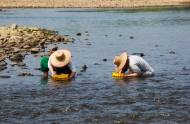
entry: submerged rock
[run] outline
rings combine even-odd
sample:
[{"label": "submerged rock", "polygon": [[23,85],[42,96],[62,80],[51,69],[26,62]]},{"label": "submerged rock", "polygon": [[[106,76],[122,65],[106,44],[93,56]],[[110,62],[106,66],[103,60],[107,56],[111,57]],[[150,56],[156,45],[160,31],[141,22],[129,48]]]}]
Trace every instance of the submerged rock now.
[{"label": "submerged rock", "polygon": [[30,49],[30,50],[32,54],[39,53],[40,51],[40,49],[38,48],[34,48]]},{"label": "submerged rock", "polygon": [[84,65],[83,65],[80,71],[81,72],[85,72],[87,69],[88,68],[86,64]]},{"label": "submerged rock", "polygon": [[183,67],[182,70],[185,71],[190,71],[190,67]]},{"label": "submerged rock", "polygon": [[24,58],[25,57],[21,54],[14,54],[16,55],[12,55],[10,58],[11,61],[20,62],[22,62]]},{"label": "submerged rock", "polygon": [[128,38],[133,39],[134,39],[134,36],[131,36]]},{"label": "submerged rock", "polygon": [[29,72],[24,72],[19,74],[17,75],[19,76],[35,76]]},{"label": "submerged rock", "polygon": [[0,66],[6,66],[8,64],[3,60],[1,61],[0,59]]},{"label": "submerged rock", "polygon": [[82,35],[82,33],[78,33],[75,35],[80,36]]},{"label": "submerged rock", "polygon": [[7,75],[0,75],[0,78],[11,78],[11,76]]},{"label": "submerged rock", "polygon": [[0,66],[0,71],[7,69],[7,67],[5,66]]},{"label": "submerged rock", "polygon": [[169,54],[175,54],[175,52],[174,51],[170,51]]},{"label": "submerged rock", "polygon": [[103,59],[101,60],[105,62],[108,60],[105,58]]}]

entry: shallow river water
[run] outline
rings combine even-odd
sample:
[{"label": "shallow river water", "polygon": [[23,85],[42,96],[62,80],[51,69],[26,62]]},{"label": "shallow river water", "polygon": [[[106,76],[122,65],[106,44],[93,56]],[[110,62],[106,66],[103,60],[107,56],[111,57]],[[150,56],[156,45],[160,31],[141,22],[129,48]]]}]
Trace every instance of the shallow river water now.
[{"label": "shallow river water", "polygon": [[[43,80],[40,71],[35,69],[39,67],[39,57],[31,55],[26,56],[25,60],[27,68],[14,67],[8,66],[8,69],[0,72],[0,75],[9,75],[12,77],[7,79],[0,78],[0,123],[4,124],[8,123],[13,124],[19,124],[23,123],[28,124],[53,124],[98,123],[113,124],[129,123],[140,124],[144,123],[159,124],[186,124],[190,123],[190,54],[190,10],[145,11],[109,10],[75,9],[12,9],[0,13],[0,26],[15,23],[19,25],[39,27],[57,30],[62,34],[67,35],[75,39],[75,43],[63,44],[58,44],[59,48],[68,48],[72,50],[73,57],[78,73],[78,75],[75,80],[63,83],[53,81],[49,78],[48,80]],[[154,69],[156,74],[154,77],[139,79],[112,79],[111,74],[114,67],[112,63],[114,56],[124,51],[131,53],[141,52],[145,54],[144,58],[147,60]],[[35,76],[22,77],[16,76],[22,72],[31,72]],[[81,66],[85,64],[88,66],[86,72],[80,72]],[[82,33],[82,36],[76,36],[78,32]],[[106,57],[107,61],[103,61]]]}]

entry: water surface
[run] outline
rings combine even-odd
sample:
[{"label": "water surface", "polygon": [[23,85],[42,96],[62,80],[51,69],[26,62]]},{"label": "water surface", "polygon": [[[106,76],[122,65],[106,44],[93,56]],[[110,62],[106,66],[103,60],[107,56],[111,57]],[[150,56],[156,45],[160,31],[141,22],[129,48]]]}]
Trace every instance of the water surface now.
[{"label": "water surface", "polygon": [[[61,123],[146,123],[170,123],[174,124],[179,123],[190,123],[190,96],[190,65],[189,67],[190,58],[189,53],[190,39],[189,35],[190,31],[190,10],[175,10],[151,12],[134,12],[123,10],[103,10],[73,9],[11,9],[6,12],[0,12],[0,25],[8,25],[14,23],[25,26],[32,26],[58,30],[61,34],[70,35],[70,37],[75,38],[75,42],[67,44],[59,44],[59,48],[68,48],[72,50],[73,58],[79,73],[76,79],[65,83],[54,82],[50,79],[44,81],[41,76],[41,72],[34,69],[39,67],[39,57],[35,57],[31,55],[26,56],[25,61],[27,65],[26,70],[19,67],[13,67],[9,66],[8,69],[0,72],[1,75],[11,75],[10,79],[0,79],[0,123],[25,123],[29,124],[38,123],[46,124]],[[112,61],[114,56],[126,50],[128,53],[141,52],[145,54],[145,58],[155,70],[156,74],[155,77],[139,79],[114,79],[110,76],[113,69]],[[30,72],[36,76],[29,77],[18,77],[18,73],[23,72]],[[83,64],[87,64],[88,68],[86,72],[80,73],[80,69]],[[82,36],[76,36],[77,32],[82,32]],[[132,35],[135,39],[129,39]],[[107,58],[106,62],[101,60]],[[174,55],[169,53],[173,51]]]}]

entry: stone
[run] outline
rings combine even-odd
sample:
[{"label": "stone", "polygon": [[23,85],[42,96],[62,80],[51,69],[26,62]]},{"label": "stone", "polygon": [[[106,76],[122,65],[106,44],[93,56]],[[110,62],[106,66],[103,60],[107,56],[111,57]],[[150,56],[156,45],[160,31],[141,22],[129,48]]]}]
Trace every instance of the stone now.
[{"label": "stone", "polygon": [[99,63],[94,63],[94,65],[102,65]]},{"label": "stone", "polygon": [[81,70],[79,71],[81,72],[85,72],[87,69],[88,68],[87,65],[83,65]]},{"label": "stone", "polygon": [[0,66],[0,71],[4,70],[8,67],[5,66]]},{"label": "stone", "polygon": [[24,49],[27,49],[32,48],[28,45],[23,46]]},{"label": "stone", "polygon": [[17,53],[20,52],[20,49],[16,47],[13,48],[13,53]]},{"label": "stone", "polygon": [[140,55],[138,56],[142,57],[146,55],[143,53],[132,53],[132,55]]},{"label": "stone", "polygon": [[12,55],[10,58],[11,61],[20,62],[22,62],[24,58],[25,57],[21,54],[15,54],[17,55]]},{"label": "stone", "polygon": [[30,52],[33,54],[41,52],[40,51],[40,49],[38,48],[34,48],[30,49]]},{"label": "stone", "polygon": [[54,39],[54,41],[59,42],[63,41],[62,40],[62,37],[60,36],[56,36]]},{"label": "stone", "polygon": [[88,42],[86,45],[91,46],[89,45],[93,45],[92,44]]},{"label": "stone", "polygon": [[183,67],[182,70],[185,71],[190,71],[190,67]]},{"label": "stone", "polygon": [[28,72],[24,72],[17,75],[20,76],[32,76],[34,75]]},{"label": "stone", "polygon": [[0,75],[0,78],[5,78],[3,79],[7,78],[11,78],[11,76],[7,75]]},{"label": "stone", "polygon": [[175,52],[174,51],[170,51],[169,54],[175,54]]},{"label": "stone", "polygon": [[101,60],[105,62],[108,60],[105,58],[103,59]]},{"label": "stone", "polygon": [[0,61],[0,66],[6,66],[7,64],[4,60],[2,61]]},{"label": "stone", "polygon": [[160,46],[156,44],[155,47],[159,47]]},{"label": "stone", "polygon": [[26,64],[22,62],[16,62],[9,64],[12,66],[20,66],[21,67],[26,66]]},{"label": "stone", "polygon": [[80,36],[82,35],[82,33],[78,33],[75,35]]},{"label": "stone", "polygon": [[133,39],[134,39],[134,36],[131,36],[128,38]]}]

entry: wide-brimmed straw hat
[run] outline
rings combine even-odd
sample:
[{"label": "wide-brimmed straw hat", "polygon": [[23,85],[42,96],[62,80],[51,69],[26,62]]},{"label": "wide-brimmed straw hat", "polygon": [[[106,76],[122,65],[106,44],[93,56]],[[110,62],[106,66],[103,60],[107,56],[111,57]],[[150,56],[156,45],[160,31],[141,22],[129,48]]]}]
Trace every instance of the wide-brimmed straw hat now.
[{"label": "wide-brimmed straw hat", "polygon": [[128,58],[128,54],[125,52],[124,52],[118,56],[115,56],[114,60],[113,61],[114,64],[116,65],[115,70],[117,72],[121,72],[125,65]]},{"label": "wide-brimmed straw hat", "polygon": [[63,50],[58,50],[56,51],[52,54],[51,55],[49,59],[50,62],[52,66],[57,67],[63,67],[70,63],[71,59],[71,52],[70,51],[66,49],[61,49]]}]

